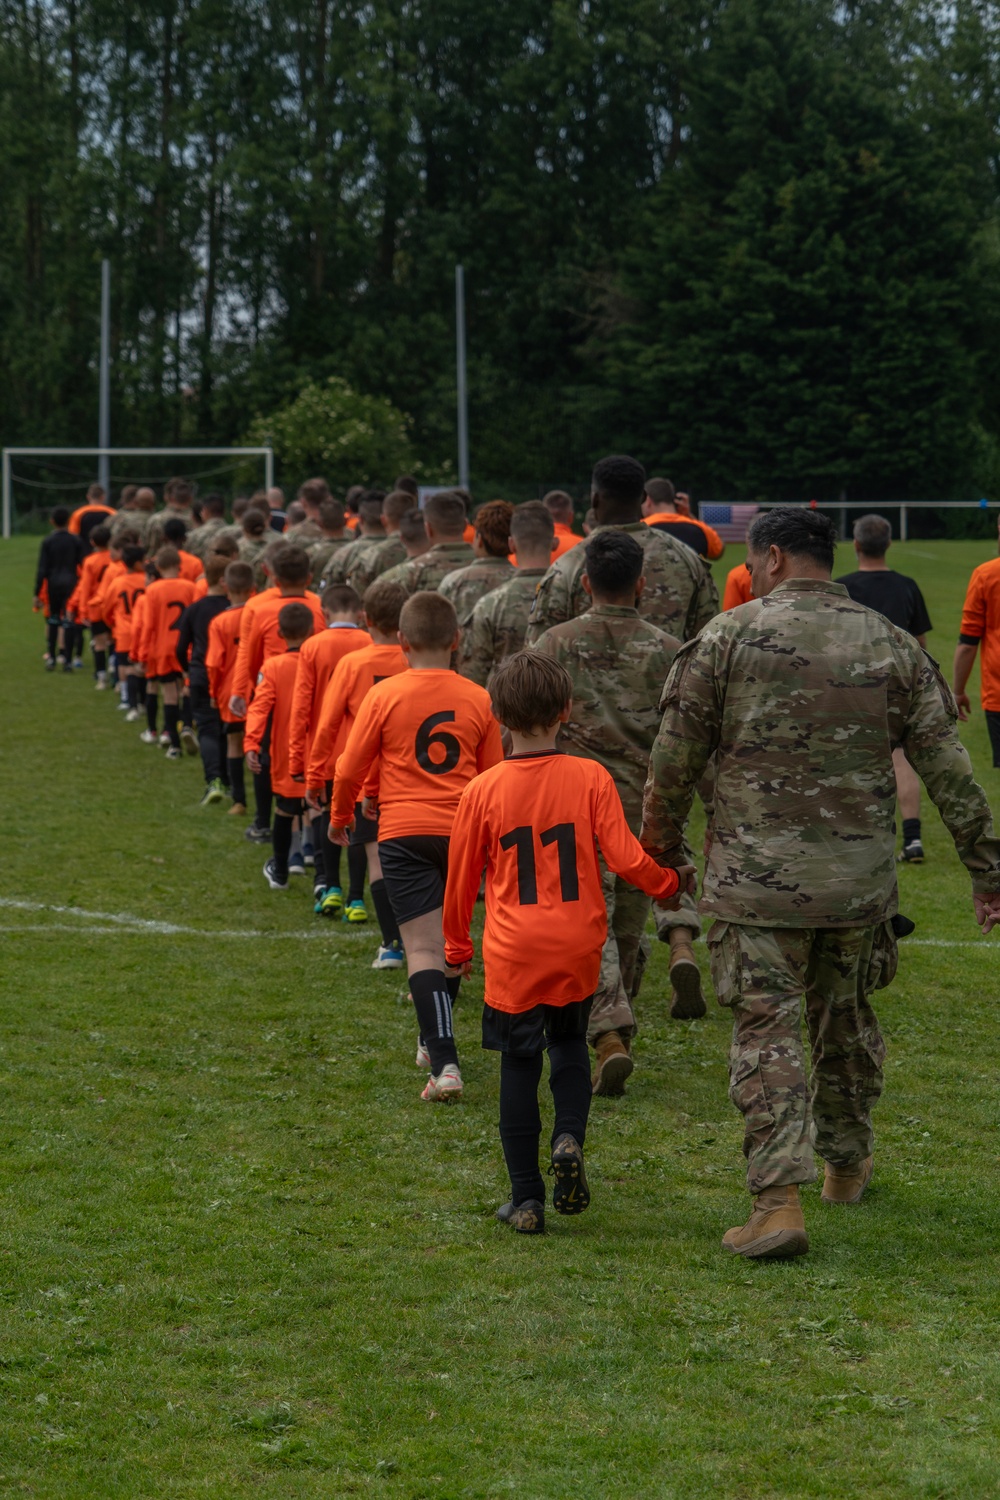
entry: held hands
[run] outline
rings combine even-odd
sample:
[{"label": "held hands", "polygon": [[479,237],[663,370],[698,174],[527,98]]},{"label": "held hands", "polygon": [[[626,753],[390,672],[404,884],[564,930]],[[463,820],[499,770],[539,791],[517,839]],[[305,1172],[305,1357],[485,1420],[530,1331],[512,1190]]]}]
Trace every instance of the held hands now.
[{"label": "held hands", "polygon": [[341,847],[348,847],[349,837],[355,826],[355,821],[353,817],[348,824],[340,828],[335,827],[332,823],[328,825],[327,836],[330,842]]},{"label": "held hands", "polygon": [[446,977],[451,978],[459,976],[466,979],[471,974],[472,968],[472,960],[466,960],[461,964],[456,966],[445,963],[445,971]]},{"label": "held hands", "polygon": [[954,694],[958,712],[958,717],[960,721],[965,722],[969,720],[971,713],[971,706],[968,693],[963,691]]},{"label": "held hands", "polygon": [[697,885],[697,871],[694,865],[681,865],[676,868],[679,884],[676,894],[672,897],[662,900],[658,900],[655,904],[665,910],[676,911],[679,907],[682,895],[687,894],[691,896],[695,896]]},{"label": "held hands", "polygon": [[974,895],[973,900],[976,921],[983,935],[988,935],[994,927],[1000,923],[1000,893],[986,896]]}]

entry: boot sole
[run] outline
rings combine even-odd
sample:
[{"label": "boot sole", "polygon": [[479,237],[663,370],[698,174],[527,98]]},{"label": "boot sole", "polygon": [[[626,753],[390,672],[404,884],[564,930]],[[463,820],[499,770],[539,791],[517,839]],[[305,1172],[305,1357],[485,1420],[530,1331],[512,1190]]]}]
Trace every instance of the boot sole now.
[{"label": "boot sole", "polygon": [[574,1215],[584,1212],[590,1205],[590,1193],[583,1170],[582,1154],[552,1155],[551,1166],[555,1181],[553,1192],[553,1208],[562,1215]]},{"label": "boot sole", "polygon": [[612,1057],[602,1064],[597,1074],[596,1080],[592,1085],[592,1095],[606,1097],[617,1097],[624,1094],[626,1082],[634,1070],[634,1061],[626,1053]]},{"label": "boot sole", "polygon": [[736,1246],[723,1242],[723,1249],[744,1258],[781,1259],[789,1259],[807,1253],[809,1247],[807,1233],[803,1230],[784,1229],[767,1234],[755,1239],[744,1246]]},{"label": "boot sole", "polygon": [[701,980],[700,971],[697,964],[690,960],[680,959],[670,966],[669,976],[673,992],[670,1007],[671,1018],[682,1020],[690,1020],[702,1018],[706,1012],[706,1006],[701,990]]}]

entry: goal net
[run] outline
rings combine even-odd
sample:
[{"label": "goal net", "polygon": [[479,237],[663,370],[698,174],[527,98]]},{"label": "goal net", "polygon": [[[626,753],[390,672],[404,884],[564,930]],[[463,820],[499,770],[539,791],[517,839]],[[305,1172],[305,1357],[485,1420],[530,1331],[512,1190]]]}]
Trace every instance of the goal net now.
[{"label": "goal net", "polygon": [[151,486],[159,493],[165,481],[180,475],[194,484],[199,495],[218,490],[229,501],[235,491],[273,485],[273,450],[269,447],[109,448],[6,446],[2,451],[2,534],[5,539],[19,533],[39,533],[47,529],[49,511],[59,503],[73,509],[84,502],[89,485],[97,481],[102,459],[107,461],[109,504],[116,504],[121,489],[129,484]]}]

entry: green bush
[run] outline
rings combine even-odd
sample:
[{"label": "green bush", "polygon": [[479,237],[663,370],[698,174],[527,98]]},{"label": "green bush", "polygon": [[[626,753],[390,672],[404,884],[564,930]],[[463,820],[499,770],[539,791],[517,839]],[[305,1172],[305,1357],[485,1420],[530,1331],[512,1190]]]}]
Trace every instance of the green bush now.
[{"label": "green bush", "polygon": [[270,444],[274,450],[282,482],[299,483],[313,475],[323,475],[336,491],[354,483],[390,483],[396,474],[412,468],[414,462],[407,417],[383,398],[359,394],[340,377],[331,377],[321,384],[309,381],[294,399],[270,415],[258,416],[250,425],[243,441],[248,445]]}]

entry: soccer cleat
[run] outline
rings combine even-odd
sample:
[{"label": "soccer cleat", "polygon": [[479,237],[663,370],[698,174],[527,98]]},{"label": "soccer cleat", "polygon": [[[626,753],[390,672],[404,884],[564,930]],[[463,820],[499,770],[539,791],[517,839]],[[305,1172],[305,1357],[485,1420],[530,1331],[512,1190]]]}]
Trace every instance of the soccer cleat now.
[{"label": "soccer cleat", "polygon": [[754,1196],[751,1215],[745,1225],[732,1228],[723,1236],[722,1247],[729,1252],[753,1259],[788,1259],[808,1252],[808,1238],[805,1228],[797,1185],[783,1185],[765,1189]]},{"label": "soccer cleat", "polygon": [[126,698],[121,698],[116,704],[116,710],[128,713],[130,710],[129,704]]},{"label": "soccer cleat", "polygon": [[248,841],[259,844],[267,843],[271,842],[272,834],[270,828],[260,828],[255,822],[245,829],[245,837]]},{"label": "soccer cleat", "polygon": [[825,1203],[851,1205],[860,1203],[873,1174],[873,1158],[870,1156],[853,1168],[838,1167],[825,1162],[824,1180],[820,1200]]},{"label": "soccer cleat", "polygon": [[171,742],[169,734],[165,729],[159,732],[159,744],[165,748],[170,746]]},{"label": "soccer cleat", "polygon": [[95,690],[100,691],[107,690],[109,685],[105,673],[98,673],[95,682]]},{"label": "soccer cleat", "polygon": [[415,1060],[415,1066],[419,1069],[429,1072],[431,1066],[430,1055],[423,1041],[418,1038]]},{"label": "soccer cleat", "polygon": [[553,1190],[553,1206],[558,1213],[568,1215],[581,1213],[589,1206],[590,1196],[584,1168],[583,1149],[570,1133],[563,1133],[552,1146],[551,1170],[556,1179]]},{"label": "soccer cleat", "polygon": [[139,737],[142,743],[149,745],[158,745],[160,741],[159,735],[154,731],[148,728],[141,732]]},{"label": "soccer cleat", "polygon": [[389,945],[380,945],[371,966],[374,970],[396,970],[402,968],[405,962],[405,958],[401,942],[394,941]]},{"label": "soccer cleat", "polygon": [[634,1063],[620,1034],[616,1029],[599,1035],[594,1042],[596,1064],[592,1077],[592,1091],[595,1096],[616,1097],[624,1094],[626,1081],[634,1069]]},{"label": "soccer cleat", "polygon": [[510,1226],[518,1233],[527,1234],[543,1234],[545,1228],[543,1204],[537,1200],[527,1200],[515,1206],[511,1201],[496,1209],[496,1217],[500,1222]]},{"label": "soccer cleat", "polygon": [[180,729],[180,736],[182,747],[187,754],[193,756],[199,754],[199,746],[197,736],[193,728],[189,725],[183,725]]},{"label": "soccer cleat", "polygon": [[430,1075],[420,1097],[427,1102],[452,1102],[462,1099],[463,1084],[459,1068],[456,1064],[447,1064],[438,1076]]},{"label": "soccer cleat", "polygon": [[74,668],[68,659],[63,661],[62,669],[65,674],[72,674]]},{"label": "soccer cleat", "polygon": [[74,670],[78,670],[82,669],[84,665],[83,660],[79,657],[74,657],[72,661],[72,667]]},{"label": "soccer cleat", "polygon": [[54,659],[48,658],[44,663],[46,671],[51,672],[56,669],[56,663]]},{"label": "soccer cleat", "polygon": [[179,747],[169,746],[165,752],[165,758],[175,761],[183,758],[183,753]]},{"label": "soccer cleat", "polygon": [[302,848],[303,858],[306,868],[315,868],[315,854],[314,847],[311,841],[303,841]]},{"label": "soccer cleat", "polygon": [[273,857],[268,859],[263,867],[263,875],[271,890],[280,891],[288,890],[287,877],[283,882],[278,876],[276,872],[276,863]]},{"label": "soccer cleat", "polygon": [[314,886],[313,897],[314,895],[314,914],[323,915],[323,902],[326,892],[324,886]]},{"label": "soccer cleat", "polygon": [[131,708],[126,711],[125,718],[125,723],[137,722],[141,717],[141,711],[137,708]]},{"label": "soccer cleat", "polygon": [[925,856],[922,843],[918,838],[903,845],[901,852],[897,856],[897,862],[904,863],[923,864]]},{"label": "soccer cleat", "polygon": [[305,864],[301,851],[295,851],[290,854],[288,864],[288,872],[290,876],[305,876]]},{"label": "soccer cleat", "polygon": [[238,802],[234,802],[228,810],[228,816],[245,816],[247,811],[245,804]]},{"label": "soccer cleat", "polygon": [[344,902],[341,888],[335,886],[327,887],[324,895],[321,909],[324,916],[335,917],[343,911]]},{"label": "soccer cleat", "polygon": [[359,925],[368,922],[368,912],[362,900],[354,900],[347,903],[343,915],[343,921],[352,924]]},{"label": "soccer cleat", "polygon": [[204,794],[200,801],[202,807],[213,805],[225,800],[225,790],[220,779],[214,778],[207,786]]}]

